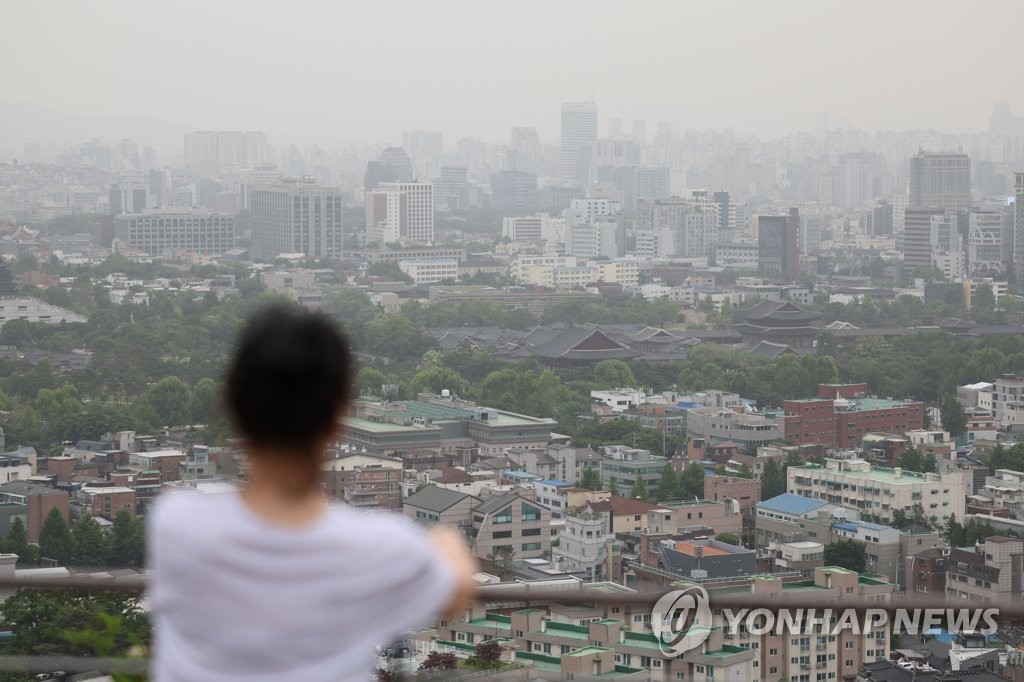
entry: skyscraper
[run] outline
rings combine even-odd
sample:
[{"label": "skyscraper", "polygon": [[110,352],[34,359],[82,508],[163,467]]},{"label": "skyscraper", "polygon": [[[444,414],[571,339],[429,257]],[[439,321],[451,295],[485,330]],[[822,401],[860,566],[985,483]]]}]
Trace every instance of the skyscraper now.
[{"label": "skyscraper", "polygon": [[795,281],[799,278],[800,234],[800,217],[798,209],[793,207],[787,216],[758,216],[758,264],[760,274],[781,276],[789,281]]},{"label": "skyscraper", "polygon": [[381,242],[432,243],[434,239],[434,211],[433,186],[429,183],[380,182],[375,189],[365,194],[366,229],[366,242]]},{"label": "skyscraper", "polygon": [[956,153],[935,153],[922,151],[910,159],[910,169],[909,186],[910,192],[909,207],[934,207],[950,213],[969,208],[971,204],[971,172],[970,159],[966,154]]},{"label": "skyscraper", "polygon": [[372,161],[367,164],[367,169],[364,179],[364,190],[374,190],[381,182],[414,182],[414,174],[411,161],[405,150],[400,147],[388,147],[382,151],[377,161]]},{"label": "skyscraper", "polygon": [[596,141],[598,129],[597,106],[595,102],[583,102],[563,103],[561,111],[561,149],[560,166],[561,176],[565,179],[585,185],[589,182],[589,167],[590,147]]},{"label": "skyscraper", "polygon": [[317,258],[340,258],[343,246],[343,203],[340,188],[318,186],[314,178],[303,178],[299,180],[283,180],[274,185],[254,186],[250,196],[252,239],[252,258],[257,259],[272,259],[283,253],[300,253]]},{"label": "skyscraper", "polygon": [[539,197],[536,175],[518,171],[506,170],[491,176],[492,207],[496,209],[515,211],[536,211],[539,205]]},{"label": "skyscraper", "polygon": [[1014,217],[1013,246],[1013,271],[1018,282],[1024,281],[1024,173],[1019,172],[1015,174],[1015,194]]}]

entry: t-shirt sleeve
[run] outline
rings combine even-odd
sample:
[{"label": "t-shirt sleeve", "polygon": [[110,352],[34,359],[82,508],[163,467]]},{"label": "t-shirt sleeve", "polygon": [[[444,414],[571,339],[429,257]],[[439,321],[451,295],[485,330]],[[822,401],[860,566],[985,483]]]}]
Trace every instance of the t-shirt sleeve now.
[{"label": "t-shirt sleeve", "polygon": [[454,569],[433,543],[427,533],[415,524],[401,517],[380,519],[373,524],[380,540],[380,566],[382,570],[379,583],[381,594],[377,602],[383,623],[394,638],[417,627],[433,625],[455,596],[458,578]]}]

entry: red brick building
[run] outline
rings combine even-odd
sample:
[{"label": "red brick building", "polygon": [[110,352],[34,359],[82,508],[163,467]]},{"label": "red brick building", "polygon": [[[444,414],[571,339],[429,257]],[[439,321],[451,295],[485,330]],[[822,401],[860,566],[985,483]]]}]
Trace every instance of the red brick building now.
[{"label": "red brick building", "polygon": [[732,476],[709,476],[704,477],[704,500],[717,500],[735,499],[739,502],[741,513],[745,514],[749,513],[760,499],[760,492],[761,484],[759,480]]},{"label": "red brick building", "polygon": [[867,433],[883,433],[902,434],[908,431],[924,428],[924,406],[921,402],[869,397],[864,397],[866,385],[862,384],[847,384],[841,385],[825,384],[819,387],[819,398],[784,401],[786,440],[797,445],[814,444],[837,448],[856,448]]},{"label": "red brick building", "polygon": [[70,522],[70,498],[67,492],[55,488],[22,481],[13,481],[0,486],[0,506],[2,510],[24,517],[28,536],[30,542],[37,542],[43,521],[53,508],[57,508],[65,520]]},{"label": "red brick building", "polygon": [[922,594],[935,595],[941,597],[945,595],[946,577],[946,570],[949,558],[944,552],[944,548],[934,547],[920,552],[908,558],[907,575],[907,593],[912,594]]}]

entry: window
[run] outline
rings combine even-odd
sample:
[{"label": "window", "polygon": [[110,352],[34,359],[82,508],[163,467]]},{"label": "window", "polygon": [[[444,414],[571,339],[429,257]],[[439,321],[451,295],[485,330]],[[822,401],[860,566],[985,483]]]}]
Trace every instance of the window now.
[{"label": "window", "polygon": [[533,543],[522,543],[522,550],[527,551],[541,550],[541,543],[537,542]]},{"label": "window", "polygon": [[512,531],[496,531],[492,533],[492,539],[504,539],[512,537]]},{"label": "window", "polygon": [[492,516],[492,524],[510,524],[512,521],[512,512],[511,507],[507,507],[507,508]]},{"label": "window", "polygon": [[[541,516],[540,509],[531,505],[523,502],[522,507],[522,521],[539,521]],[[509,519],[509,523],[511,520],[511,508],[508,509]]]},{"label": "window", "polygon": [[522,536],[537,536],[541,535],[541,528],[533,528],[531,529],[524,529],[520,532]]}]

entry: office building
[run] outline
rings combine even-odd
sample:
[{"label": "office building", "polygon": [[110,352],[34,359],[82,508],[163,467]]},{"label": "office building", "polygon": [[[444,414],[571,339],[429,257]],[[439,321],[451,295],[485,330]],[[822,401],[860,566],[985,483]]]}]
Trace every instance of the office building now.
[{"label": "office building", "polygon": [[513,241],[529,241],[533,242],[546,241],[556,243],[565,243],[565,219],[560,217],[553,217],[545,213],[539,213],[534,215],[506,217],[503,219],[502,236]]},{"label": "office building", "polygon": [[148,193],[146,185],[141,182],[118,182],[111,185],[109,192],[109,214],[114,215],[124,212],[138,212],[148,207]]},{"label": "office building", "polygon": [[693,258],[709,258],[713,255],[721,224],[721,206],[719,202],[698,194],[690,198],[671,197],[666,199],[645,200],[638,202],[637,229],[637,256],[650,258],[670,257]]},{"label": "office building", "polygon": [[399,269],[411,278],[418,284],[423,283],[430,284],[447,280],[459,280],[459,260],[451,258],[418,258],[399,261]]},{"label": "office building", "polygon": [[469,203],[469,186],[468,171],[465,166],[441,166],[439,176],[433,181],[433,187],[435,207],[441,210],[456,210],[467,207]]},{"label": "office building", "polygon": [[254,187],[251,194],[252,258],[257,259],[273,259],[284,253],[300,253],[313,258],[341,258],[343,245],[343,201],[340,189],[318,185],[312,177],[296,180],[283,180],[279,184]]},{"label": "office building", "polygon": [[116,240],[153,256],[168,254],[194,253],[209,256],[220,255],[234,247],[234,215],[219,213],[204,209],[154,209],[133,213],[122,213],[114,216],[114,233]]},{"label": "office building", "polygon": [[616,189],[621,193],[623,212],[628,215],[632,215],[636,212],[639,202],[654,200],[665,199],[670,196],[670,169],[666,167],[628,166],[614,168],[613,178]]},{"label": "office building", "polygon": [[433,186],[429,183],[382,182],[377,184],[376,189],[365,194],[366,228],[366,243],[432,243],[434,239],[434,215]]},{"label": "office building", "polygon": [[971,170],[970,159],[966,154],[956,153],[935,153],[922,151],[910,159],[909,196],[909,207],[937,208],[948,213],[952,213],[969,208],[971,204]]},{"label": "office building", "polygon": [[941,208],[933,207],[907,207],[905,214],[905,222],[902,241],[903,261],[903,271],[906,276],[912,276],[917,268],[932,268],[932,253],[935,248],[933,234],[937,237],[940,232],[946,236],[948,246],[950,235],[957,235],[956,217],[945,215]]},{"label": "office building", "polygon": [[586,187],[589,183],[589,171],[592,146],[597,141],[598,127],[597,106],[595,102],[563,103],[561,110],[561,140],[560,175],[565,179]]},{"label": "office building", "polygon": [[758,268],[761,275],[778,277],[790,281],[799,279],[800,269],[799,265],[800,247],[800,218],[798,209],[793,207],[786,216],[758,216]]},{"label": "office building", "polygon": [[514,170],[505,170],[491,176],[491,204],[494,209],[520,212],[535,211],[539,208],[539,197],[537,181],[537,176],[533,174]]},{"label": "office building", "polygon": [[507,164],[508,169],[537,175],[541,174],[543,167],[543,149],[536,128],[530,127],[513,127],[511,133],[509,155]]},{"label": "office building", "polygon": [[376,189],[380,183],[387,182],[412,183],[415,178],[411,161],[405,150],[400,147],[388,147],[382,151],[377,161],[372,161],[367,164],[367,170],[364,176],[364,189],[368,191]]},{"label": "office building", "polygon": [[601,256],[615,258],[623,256],[625,252],[625,227],[620,218],[621,203],[606,198],[588,198],[573,201],[570,209],[565,212],[566,229],[565,246],[566,254],[586,258]]},{"label": "office building", "polygon": [[968,216],[967,274],[972,277],[988,277],[999,278],[1007,274],[1012,263],[1013,239],[1012,218],[1008,220],[1008,216],[998,212],[980,212],[972,211]]}]

